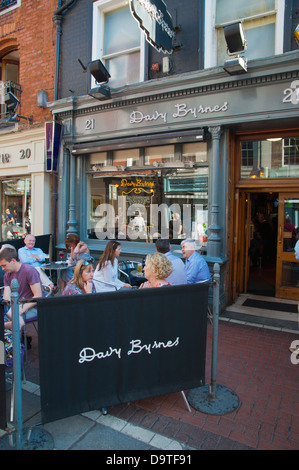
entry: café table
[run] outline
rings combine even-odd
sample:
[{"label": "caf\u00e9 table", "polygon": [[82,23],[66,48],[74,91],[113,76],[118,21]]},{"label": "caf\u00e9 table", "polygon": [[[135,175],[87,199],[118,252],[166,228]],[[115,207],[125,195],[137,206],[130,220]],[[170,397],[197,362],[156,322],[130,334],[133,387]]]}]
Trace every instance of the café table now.
[{"label": "caf\u00e9 table", "polygon": [[144,277],[144,273],[142,272],[137,271],[139,270],[133,270],[131,271],[130,272],[130,277],[131,279],[135,277],[142,282],[139,283],[147,282],[146,281],[148,280]]},{"label": "caf\u00e9 table", "polygon": [[57,281],[58,293],[60,296],[61,292],[61,273],[62,271],[67,269],[72,266],[72,263],[64,261],[55,261],[53,262],[45,263],[40,266],[42,270],[56,271],[57,273]]}]

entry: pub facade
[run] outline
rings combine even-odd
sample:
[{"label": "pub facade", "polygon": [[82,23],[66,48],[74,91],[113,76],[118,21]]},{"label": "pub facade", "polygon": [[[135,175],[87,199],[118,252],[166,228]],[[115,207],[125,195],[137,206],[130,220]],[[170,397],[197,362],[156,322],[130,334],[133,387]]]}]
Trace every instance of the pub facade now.
[{"label": "pub facade", "polygon": [[[62,247],[67,232],[76,232],[87,243],[97,260],[109,239],[120,239],[122,246],[122,257],[126,259],[141,259],[148,253],[155,251],[154,241],[159,237],[171,237],[173,251],[179,253],[179,244],[184,238],[191,237],[197,240],[200,251],[207,260],[212,274],[214,264],[219,262],[221,277],[221,307],[232,302],[239,293],[250,291],[257,268],[269,295],[298,300],[297,277],[297,265],[293,248],[295,235],[289,234],[284,221],[289,218],[296,229],[299,225],[299,150],[299,132],[298,113],[299,105],[298,50],[292,50],[267,57],[249,59],[246,72],[229,74],[220,64],[202,68],[198,58],[197,69],[166,74],[117,87],[117,80],[109,80],[110,97],[97,95],[89,90],[94,90],[93,77],[79,69],[88,91],[71,95],[65,91],[67,60],[62,49],[62,62],[61,98],[49,105],[53,118],[63,124],[64,130],[59,170],[58,205],[58,247]],[[265,244],[256,240],[256,219],[262,213],[269,224],[271,233]],[[66,19],[64,33],[68,41],[68,25],[74,24],[80,13],[80,2],[72,8]],[[94,14],[106,2],[91,2],[89,12]],[[113,55],[104,62],[113,75]],[[135,218],[143,219],[142,228],[136,230]],[[147,50],[152,63],[157,56]],[[93,22],[93,32],[97,29]]]}]

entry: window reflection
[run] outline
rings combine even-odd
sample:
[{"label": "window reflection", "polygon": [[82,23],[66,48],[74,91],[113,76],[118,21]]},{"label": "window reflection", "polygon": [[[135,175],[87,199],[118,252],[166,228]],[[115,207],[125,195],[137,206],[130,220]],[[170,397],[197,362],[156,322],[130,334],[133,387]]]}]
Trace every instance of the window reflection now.
[{"label": "window reflection", "polygon": [[[21,178],[19,179],[11,179],[2,182],[2,240],[10,240],[14,238],[20,238],[22,237],[31,231],[31,178]],[[7,219],[9,212],[13,218],[13,223],[8,225],[7,224]]]},{"label": "window reflection", "polygon": [[293,137],[291,138],[277,138],[253,141],[245,141],[241,142],[241,178],[287,178],[299,176],[299,137]]},{"label": "window reflection", "polygon": [[[158,238],[171,238],[173,243],[179,244],[183,238],[190,237],[198,240],[201,246],[207,246],[208,222],[208,179],[207,148],[206,143],[190,143],[181,145],[169,145],[129,149],[98,153],[90,155],[88,174],[87,213],[87,236],[94,239],[98,238],[99,227],[106,232],[102,238],[119,238],[138,241],[153,242]],[[138,216],[144,219],[144,229],[137,231],[133,220]]]}]

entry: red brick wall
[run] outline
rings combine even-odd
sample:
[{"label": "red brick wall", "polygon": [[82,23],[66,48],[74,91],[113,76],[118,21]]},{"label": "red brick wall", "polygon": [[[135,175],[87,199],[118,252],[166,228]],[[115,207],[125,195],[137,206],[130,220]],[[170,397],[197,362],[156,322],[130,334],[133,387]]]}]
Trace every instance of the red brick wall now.
[{"label": "red brick wall", "polygon": [[[48,95],[48,101],[54,101],[55,60],[56,46],[56,27],[52,19],[54,11],[57,9],[57,0],[22,0],[20,7],[13,10],[0,16],[0,56],[1,58],[10,51],[12,46],[16,45],[20,55],[19,78],[19,82],[22,90],[21,99],[21,114],[27,117],[32,115],[34,120],[30,127],[38,127],[43,125],[47,121],[51,120],[52,116],[50,112],[47,108],[39,108],[37,105],[37,91],[44,89]],[[21,119],[20,126],[28,126],[27,121]]]}]

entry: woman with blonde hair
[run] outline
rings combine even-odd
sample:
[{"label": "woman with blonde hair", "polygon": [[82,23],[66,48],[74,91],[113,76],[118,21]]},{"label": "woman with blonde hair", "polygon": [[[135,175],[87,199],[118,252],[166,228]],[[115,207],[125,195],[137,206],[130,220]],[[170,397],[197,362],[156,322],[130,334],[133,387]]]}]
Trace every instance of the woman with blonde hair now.
[{"label": "woman with blonde hair", "polygon": [[69,283],[67,284],[62,293],[63,296],[68,295],[85,294],[92,293],[96,293],[95,285],[92,280],[94,272],[94,268],[92,263],[86,260],[79,260],[76,265],[74,272],[73,277]]},{"label": "woman with blonde hair", "polygon": [[143,288],[162,287],[171,285],[166,279],[172,272],[173,268],[171,263],[164,254],[160,253],[154,253],[147,256],[145,262],[144,271],[144,275],[148,282],[143,283],[139,288]]}]

